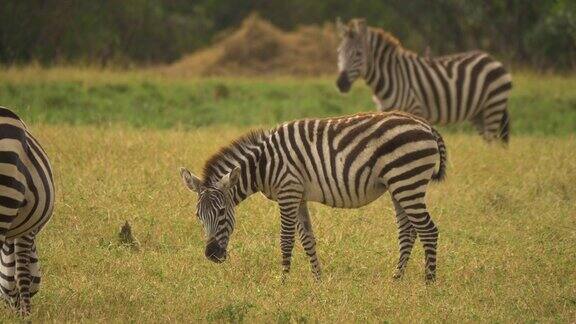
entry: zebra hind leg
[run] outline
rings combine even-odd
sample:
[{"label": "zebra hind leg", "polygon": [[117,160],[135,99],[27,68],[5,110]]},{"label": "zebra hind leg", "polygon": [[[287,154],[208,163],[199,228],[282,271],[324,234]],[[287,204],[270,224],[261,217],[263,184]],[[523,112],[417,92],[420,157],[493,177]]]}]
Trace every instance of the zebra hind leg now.
[{"label": "zebra hind leg", "polygon": [[500,132],[499,136],[502,142],[507,143],[509,142],[510,130],[510,117],[508,112],[506,108],[503,114],[500,125]]},{"label": "zebra hind leg", "polygon": [[503,99],[488,105],[484,110],[482,116],[483,120],[482,120],[484,128],[483,136],[486,141],[490,142],[496,139],[501,140],[505,145],[509,140],[510,124],[510,120],[507,108],[507,99]]},{"label": "zebra hind leg", "polygon": [[[15,276],[16,286],[18,290],[18,311],[21,316],[28,316],[31,311],[31,304],[30,302],[32,293],[31,289],[33,285],[33,279],[32,270],[37,270],[37,262],[37,258],[33,258],[34,252],[34,236],[30,234],[25,236],[15,239],[15,253],[16,269]],[[34,259],[36,262],[32,263]]]},{"label": "zebra hind leg", "polygon": [[30,272],[31,278],[30,293],[30,297],[32,297],[39,291],[41,280],[41,276],[39,260],[35,243],[35,239],[32,244],[33,244],[30,252],[29,265]]},{"label": "zebra hind leg", "polygon": [[1,245],[0,256],[0,295],[10,309],[14,310],[18,309],[18,292],[14,278],[15,278],[15,274],[16,266],[14,250],[14,240],[7,240]]},{"label": "zebra hind leg", "polygon": [[481,113],[475,116],[470,120],[473,125],[480,136],[484,137],[484,127],[483,116]]},{"label": "zebra hind leg", "polygon": [[297,226],[299,233],[301,242],[306,253],[310,259],[311,267],[313,274],[318,281],[321,277],[321,266],[317,256],[316,249],[316,242],[314,234],[312,229],[312,225],[310,217],[306,203],[301,203],[299,210],[299,216]]},{"label": "zebra hind leg", "polygon": [[417,237],[417,233],[416,230],[408,218],[406,214],[398,202],[394,198],[393,201],[396,213],[396,218],[398,229],[399,257],[398,263],[393,276],[394,279],[400,279],[403,275],[410,257],[413,246]]},{"label": "zebra hind leg", "polygon": [[399,198],[401,197],[395,197],[402,208],[405,212],[409,221],[416,230],[418,236],[423,245],[425,256],[425,281],[428,283],[434,282],[436,277],[436,267],[437,245],[438,237],[439,233],[438,229],[429,215],[425,202],[424,195],[412,195],[417,198],[408,200],[409,197]]}]

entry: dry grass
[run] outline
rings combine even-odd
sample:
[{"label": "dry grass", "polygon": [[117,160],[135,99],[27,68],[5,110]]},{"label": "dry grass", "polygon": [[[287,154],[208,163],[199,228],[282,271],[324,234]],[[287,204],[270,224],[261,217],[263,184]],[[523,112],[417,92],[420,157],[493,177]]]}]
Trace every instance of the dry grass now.
[{"label": "dry grass", "polygon": [[[387,196],[364,208],[356,210],[339,210],[313,204],[311,209],[325,276],[321,283],[314,283],[302,247],[297,247],[293,270],[285,285],[280,282],[279,219],[276,205],[257,194],[239,206],[237,228],[231,242],[231,259],[222,265],[213,264],[204,258],[199,226],[193,217],[195,196],[183,188],[178,177],[177,166],[185,165],[198,172],[206,158],[244,130],[208,128],[187,132],[62,126],[32,125],[32,129],[48,151],[54,165],[58,189],[58,203],[54,218],[38,239],[44,275],[41,291],[33,300],[33,321],[50,322],[99,321],[103,322],[220,321],[260,320],[269,322],[308,321],[334,322],[365,321],[426,322],[455,321],[516,322],[539,321],[568,322],[576,320],[576,215],[574,209],[576,193],[576,137],[560,138],[514,137],[509,149],[485,145],[477,136],[446,134],[449,155],[448,181],[431,187],[429,199],[432,215],[441,229],[438,282],[430,287],[423,283],[422,249],[418,246],[403,281],[395,282],[391,277],[397,254],[393,209]],[[141,244],[139,253],[118,243],[118,232],[126,220],[132,224],[132,231]],[[7,321],[16,319],[0,308],[0,317]]]},{"label": "dry grass", "polygon": [[245,19],[237,30],[231,32],[210,47],[192,54],[165,68],[160,69],[162,74],[170,76],[196,76],[281,75],[298,75],[311,76],[331,74],[336,73],[336,51],[339,41],[336,33],[332,24],[326,24],[320,27],[314,26],[303,26],[292,32],[284,32],[254,13]]}]

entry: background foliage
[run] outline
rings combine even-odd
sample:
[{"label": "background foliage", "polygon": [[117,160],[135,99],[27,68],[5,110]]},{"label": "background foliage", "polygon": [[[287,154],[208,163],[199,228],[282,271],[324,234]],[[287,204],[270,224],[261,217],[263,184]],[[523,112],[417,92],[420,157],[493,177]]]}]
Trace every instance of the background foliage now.
[{"label": "background foliage", "polygon": [[366,17],[370,24],[383,27],[394,33],[409,47],[421,53],[428,45],[434,55],[476,48],[490,51],[500,58],[539,69],[569,70],[576,68],[576,2],[569,0],[542,0],[538,1],[506,0],[469,1],[459,0],[332,0],[316,1],[294,0],[203,0],[193,1],[181,0],[67,1],[45,0],[4,0],[0,6],[0,62],[5,64],[39,62],[43,64],[88,62],[103,66],[111,64],[117,65],[146,64],[171,62],[184,54],[205,46],[238,25],[246,16],[255,11],[283,29],[292,30],[298,25],[319,24],[333,20],[337,16],[347,19],[353,17]]}]

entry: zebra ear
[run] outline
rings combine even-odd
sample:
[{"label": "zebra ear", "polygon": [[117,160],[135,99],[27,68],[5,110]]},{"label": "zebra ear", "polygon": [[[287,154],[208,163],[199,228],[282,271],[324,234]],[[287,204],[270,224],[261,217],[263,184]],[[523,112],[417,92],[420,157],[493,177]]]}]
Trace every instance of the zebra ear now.
[{"label": "zebra ear", "polygon": [[233,168],[228,174],[224,175],[219,182],[218,185],[221,189],[228,189],[236,185],[239,179],[240,173],[240,168],[238,167]]},{"label": "zebra ear", "polygon": [[336,19],[336,29],[339,37],[344,38],[349,32],[349,31],[348,27],[344,24],[343,24],[341,19],[342,18],[338,17]]},{"label": "zebra ear", "polygon": [[362,18],[360,19],[356,19],[355,24],[355,28],[358,35],[365,35],[367,31],[367,29],[366,20]]},{"label": "zebra ear", "polygon": [[190,172],[189,170],[181,166],[180,170],[180,174],[184,183],[185,186],[187,187],[192,191],[199,193],[203,190],[204,187],[201,180]]}]

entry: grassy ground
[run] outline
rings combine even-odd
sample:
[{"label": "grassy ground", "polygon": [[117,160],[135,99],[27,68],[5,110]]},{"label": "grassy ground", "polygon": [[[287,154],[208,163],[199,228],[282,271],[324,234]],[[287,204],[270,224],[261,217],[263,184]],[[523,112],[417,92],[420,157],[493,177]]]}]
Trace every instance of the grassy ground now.
[{"label": "grassy ground", "polygon": [[[345,96],[339,94],[334,84],[334,78],[312,79],[305,80],[290,78],[250,79],[204,79],[198,80],[172,79],[156,75],[153,71],[121,73],[71,69],[42,70],[29,68],[0,70],[0,105],[11,107],[30,123],[64,123],[82,125],[88,124],[97,125],[121,124],[144,128],[170,128],[193,129],[200,126],[225,124],[238,126],[263,125],[270,126],[283,121],[299,118],[341,115],[374,109],[369,89],[360,80],[355,85],[352,92]],[[527,73],[514,74],[514,87],[510,103],[513,134],[566,135],[576,131],[576,77],[548,76],[544,77]],[[471,127],[463,125],[448,129],[471,132]]]},{"label": "grassy ground", "polygon": [[[239,206],[236,230],[231,242],[230,259],[220,266],[204,259],[199,226],[194,217],[195,196],[182,186],[176,169],[183,164],[198,172],[205,159],[219,147],[244,131],[240,128],[206,128],[190,131],[34,124],[32,128],[51,156],[58,185],[58,200],[54,218],[38,238],[44,276],[41,291],[34,299],[32,320],[44,322],[81,321],[157,322],[166,321],[236,321],[256,319],[269,322],[434,321],[530,322],[535,321],[570,322],[576,318],[576,251],[573,246],[576,239],[576,180],[576,137],[555,137],[517,136],[508,149],[486,145],[476,136],[464,134],[447,134],[445,139],[449,148],[449,177],[446,182],[432,186],[428,199],[432,215],[440,228],[438,282],[430,287],[423,284],[423,250],[418,244],[404,280],[397,282],[391,279],[397,255],[396,234],[392,207],[388,195],[368,206],[357,210],[340,210],[313,204],[311,210],[325,276],[321,283],[314,283],[303,249],[297,245],[292,274],[284,285],[280,280],[279,222],[278,207],[258,194]],[[130,221],[141,246],[139,253],[118,244],[117,235],[125,220]],[[0,309],[0,319],[15,320],[6,310]]]},{"label": "grassy ground", "polygon": [[[168,79],[151,72],[101,72],[73,69],[25,69],[0,71],[0,105],[11,107],[25,119],[48,151],[55,169],[58,194],[54,219],[39,236],[39,248],[44,276],[40,293],[33,298],[33,321],[50,322],[103,321],[137,322],[184,321],[238,321],[256,319],[269,322],[454,321],[522,322],[535,321],[569,322],[576,320],[576,211],[576,159],[576,77],[516,75],[511,104],[514,134],[509,149],[487,145],[466,126],[442,128],[449,150],[449,179],[432,187],[428,198],[432,215],[440,229],[438,283],[427,287],[423,282],[423,255],[419,244],[402,282],[390,279],[398,255],[393,210],[388,195],[359,210],[339,210],[313,204],[311,210],[325,276],[321,283],[314,283],[303,249],[298,245],[291,276],[285,285],[280,282],[279,216],[276,205],[257,194],[239,207],[237,227],[231,242],[230,260],[219,266],[204,259],[201,232],[194,216],[195,196],[182,187],[177,170],[182,165],[199,172],[204,161],[218,148],[254,125],[271,126],[281,121],[308,116],[329,116],[374,109],[367,88],[359,83],[347,97],[337,94],[332,79],[216,79],[200,80]],[[128,219],[142,248],[137,252],[118,243],[119,228]],[[16,320],[7,310],[0,308],[0,322]]]}]

